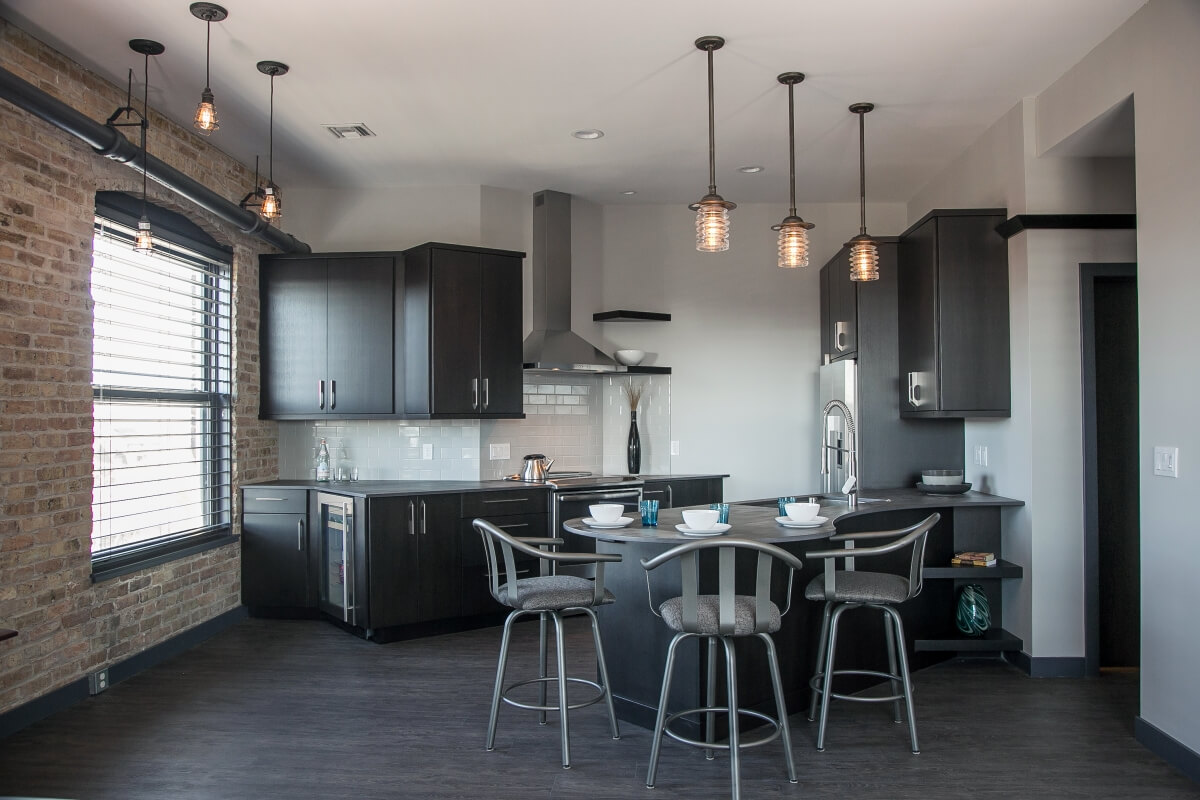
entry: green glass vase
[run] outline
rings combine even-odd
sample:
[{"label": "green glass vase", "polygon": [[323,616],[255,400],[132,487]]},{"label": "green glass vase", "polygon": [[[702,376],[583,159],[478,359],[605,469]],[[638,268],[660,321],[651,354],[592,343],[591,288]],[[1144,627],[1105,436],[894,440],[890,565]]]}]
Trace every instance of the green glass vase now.
[{"label": "green glass vase", "polygon": [[990,609],[988,599],[982,587],[977,584],[970,584],[960,587],[956,615],[956,626],[959,631],[970,636],[982,636],[990,627]]}]

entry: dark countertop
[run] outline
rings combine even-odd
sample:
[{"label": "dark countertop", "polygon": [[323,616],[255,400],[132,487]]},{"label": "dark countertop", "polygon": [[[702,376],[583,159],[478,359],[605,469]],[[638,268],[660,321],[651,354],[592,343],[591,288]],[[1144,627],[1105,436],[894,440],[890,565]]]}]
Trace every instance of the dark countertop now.
[{"label": "dark countertop", "polygon": [[335,494],[359,497],[403,496],[421,494],[437,494],[488,491],[510,491],[549,490],[546,486],[516,481],[499,480],[483,481],[414,480],[339,482],[318,482],[308,479],[278,479],[269,481],[243,485],[243,489],[249,490],[260,487],[303,489],[325,491]]},{"label": "dark countertop", "polygon": [[[730,504],[730,523],[733,527],[726,535],[758,540],[779,544],[788,542],[824,539],[836,532],[835,523],[837,519],[903,509],[927,509],[931,512],[940,509],[960,507],[1023,506],[1023,501],[973,491],[953,496],[931,496],[914,489],[865,490],[864,497],[877,498],[883,502],[861,503],[852,511],[842,502],[822,500],[818,515],[826,518],[826,523],[814,528],[785,528],[774,521],[779,513],[774,499]],[[703,538],[679,533],[674,526],[683,522],[682,509],[661,509],[658,527],[643,527],[639,521],[621,529],[601,529],[589,527],[579,518],[564,521],[564,527],[573,533],[612,542],[637,542],[660,541],[671,544]]]},{"label": "dark countertop", "polygon": [[725,478],[729,477],[729,473],[715,473],[711,474],[640,474],[636,477],[644,481],[660,481],[679,480],[698,479]]}]

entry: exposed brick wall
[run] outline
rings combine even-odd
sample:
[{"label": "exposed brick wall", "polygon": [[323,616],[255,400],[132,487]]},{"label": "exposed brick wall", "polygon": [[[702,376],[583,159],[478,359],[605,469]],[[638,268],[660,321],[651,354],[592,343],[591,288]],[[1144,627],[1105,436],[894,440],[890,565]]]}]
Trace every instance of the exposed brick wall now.
[{"label": "exposed brick wall", "polygon": [[[20,636],[0,644],[0,713],[163,641],[240,604],[239,546],[231,545],[94,585],[90,581],[92,433],[90,265],[95,192],[102,190],[141,192],[141,176],[127,167],[97,156],[87,145],[0,100],[0,627],[17,628]],[[234,485],[277,476],[277,425],[258,420],[258,338],[257,255],[268,248],[150,182],[150,201],[184,214],[234,250]],[[125,89],[104,81],[7,22],[0,20],[0,65],[100,122],[125,101]],[[210,143],[151,112],[150,152],[230,199],[237,200],[250,188],[252,173]]]}]

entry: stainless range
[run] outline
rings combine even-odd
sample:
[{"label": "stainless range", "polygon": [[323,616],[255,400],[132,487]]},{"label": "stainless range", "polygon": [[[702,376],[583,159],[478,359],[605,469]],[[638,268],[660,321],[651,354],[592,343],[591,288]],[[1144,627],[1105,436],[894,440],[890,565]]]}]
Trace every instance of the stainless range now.
[{"label": "stainless range", "polygon": [[[567,552],[595,552],[595,540],[564,531],[561,525],[566,519],[590,516],[588,506],[600,503],[621,503],[624,507],[623,515],[638,517],[644,482],[640,478],[628,476],[609,476],[578,473],[551,473],[543,485],[551,489],[551,535],[563,538],[565,543],[562,549]],[[581,567],[561,569],[560,572],[591,577],[594,573],[594,564]]]}]

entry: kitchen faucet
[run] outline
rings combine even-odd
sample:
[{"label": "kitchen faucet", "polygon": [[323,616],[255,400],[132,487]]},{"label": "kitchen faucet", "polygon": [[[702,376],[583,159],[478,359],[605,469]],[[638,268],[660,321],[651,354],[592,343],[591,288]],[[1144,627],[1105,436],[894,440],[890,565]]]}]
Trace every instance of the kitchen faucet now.
[{"label": "kitchen faucet", "polygon": [[[847,496],[848,508],[854,508],[857,504],[857,474],[855,425],[852,413],[846,403],[838,399],[833,399],[826,404],[822,412],[820,427],[821,443],[820,453],[821,459],[821,476],[830,474],[826,450],[844,451],[848,452],[847,463],[848,478],[844,490]],[[840,409],[845,419],[847,436],[844,448],[828,444],[826,440],[827,420],[830,413],[835,408]]]}]

